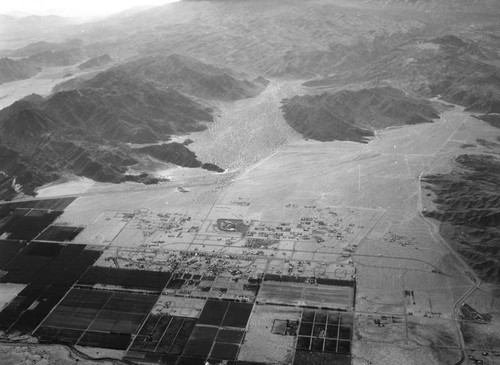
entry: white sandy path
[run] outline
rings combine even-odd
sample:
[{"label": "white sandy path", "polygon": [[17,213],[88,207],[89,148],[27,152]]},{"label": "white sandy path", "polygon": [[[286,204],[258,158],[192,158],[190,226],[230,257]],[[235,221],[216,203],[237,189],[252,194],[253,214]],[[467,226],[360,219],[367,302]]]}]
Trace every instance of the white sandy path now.
[{"label": "white sandy path", "polygon": [[93,180],[85,178],[80,178],[76,181],[71,181],[59,184],[50,184],[43,186],[37,190],[37,198],[47,198],[68,195],[75,195],[84,193],[96,184]]},{"label": "white sandy path", "polygon": [[1,284],[0,285],[0,311],[8,305],[26,286],[25,284],[3,283]]}]

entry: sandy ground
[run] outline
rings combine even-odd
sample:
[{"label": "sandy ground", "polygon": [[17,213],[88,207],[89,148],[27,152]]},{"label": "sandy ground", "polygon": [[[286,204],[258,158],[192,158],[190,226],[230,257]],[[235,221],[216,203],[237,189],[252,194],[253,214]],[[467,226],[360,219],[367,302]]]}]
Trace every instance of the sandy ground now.
[{"label": "sandy ground", "polygon": [[265,305],[256,307],[249,321],[248,330],[238,356],[238,361],[250,361],[266,363],[277,363],[282,364],[291,363],[293,358],[294,336],[285,336],[272,333],[273,324],[275,319],[287,320],[299,320],[301,312],[299,309]]},{"label": "sandy ground", "polygon": [[92,180],[87,178],[82,177],[80,178],[76,178],[76,181],[70,181],[59,184],[55,183],[48,184],[41,187],[36,191],[38,198],[47,198],[60,196],[67,195],[78,195],[84,193],[96,183]]},{"label": "sandy ground", "polygon": [[0,311],[18,295],[26,286],[25,284],[4,283],[0,283]]},{"label": "sandy ground", "polygon": [[199,157],[203,162],[212,162],[225,169],[232,170],[248,166],[266,157],[281,146],[302,138],[292,128],[288,126],[280,110],[281,100],[301,93],[301,87],[300,82],[284,82],[272,81],[258,97],[242,100],[232,103],[217,103],[217,116],[214,124],[209,126],[208,131],[193,133],[188,137],[195,142],[189,146]]},{"label": "sandy ground", "polygon": [[70,365],[81,364],[83,363],[87,365],[112,365],[112,362],[104,361],[85,361],[71,353],[65,348],[61,346],[52,346],[18,345],[20,346],[0,344],[0,357],[2,365]]}]

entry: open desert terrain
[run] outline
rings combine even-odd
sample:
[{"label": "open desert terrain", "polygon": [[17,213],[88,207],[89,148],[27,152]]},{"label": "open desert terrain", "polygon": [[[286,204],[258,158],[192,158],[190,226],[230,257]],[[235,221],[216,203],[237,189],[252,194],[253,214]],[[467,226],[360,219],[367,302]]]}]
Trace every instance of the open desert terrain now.
[{"label": "open desert terrain", "polygon": [[44,42],[19,28],[29,20],[5,15],[4,44],[16,44],[13,33],[28,40],[17,48],[1,49],[0,86],[0,364],[13,364],[324,365],[500,364],[500,131],[498,121],[500,110],[500,30],[494,0],[476,1],[474,6],[462,0],[425,1],[259,0],[185,0],[157,7],[134,9],[89,23],[50,20]]}]

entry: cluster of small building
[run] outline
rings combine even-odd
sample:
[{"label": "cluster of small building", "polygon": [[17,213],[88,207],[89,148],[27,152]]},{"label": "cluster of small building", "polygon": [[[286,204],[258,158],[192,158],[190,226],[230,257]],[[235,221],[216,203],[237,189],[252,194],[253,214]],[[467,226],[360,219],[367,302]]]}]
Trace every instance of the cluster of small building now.
[{"label": "cluster of small building", "polygon": [[384,238],[387,242],[401,245],[403,247],[414,244],[415,239],[414,238],[410,238],[406,236],[399,234],[398,234],[388,231],[389,237]]},{"label": "cluster of small building", "polygon": [[[200,225],[192,222],[192,217],[186,215],[181,213],[160,213],[154,214],[147,211],[139,211],[134,214],[133,221],[136,228],[142,231],[144,237],[149,237],[159,231],[166,233],[169,238],[182,237],[183,233],[195,234],[199,231]],[[152,243],[164,243],[160,239]]]},{"label": "cluster of small building", "polygon": [[276,224],[266,223],[262,223],[252,225],[246,234],[246,237],[251,238],[256,237],[261,238],[282,240],[280,239],[302,241],[314,240],[318,243],[322,243],[329,238],[335,238],[338,240],[343,240],[346,233],[351,234],[353,233],[354,224],[350,224],[344,229],[340,228],[340,222],[342,222],[342,218],[338,218],[336,222],[332,224],[327,223],[323,220],[317,217],[302,217],[299,224],[283,223]]}]

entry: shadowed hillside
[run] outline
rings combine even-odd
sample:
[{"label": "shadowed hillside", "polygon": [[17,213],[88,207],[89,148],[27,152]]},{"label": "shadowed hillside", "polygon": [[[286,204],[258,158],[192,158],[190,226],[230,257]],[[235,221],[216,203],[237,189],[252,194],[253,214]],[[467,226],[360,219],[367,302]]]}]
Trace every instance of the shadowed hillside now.
[{"label": "shadowed hillside", "polygon": [[437,207],[436,211],[428,212],[427,216],[438,219],[442,222],[440,233],[465,259],[484,281],[500,284],[500,193],[498,189],[500,178],[500,160],[494,156],[484,155],[461,155],[456,158],[456,163],[452,172],[448,174],[426,176],[423,181],[428,184],[427,188],[434,192],[437,197],[435,201]]},{"label": "shadowed hillside", "polygon": [[30,78],[34,76],[41,70],[40,68],[26,63],[27,62],[13,60],[8,58],[0,58],[0,84],[8,82]]},{"label": "shadowed hillside", "polygon": [[172,163],[179,166],[191,168],[202,168],[211,171],[220,172],[224,172],[224,170],[217,166],[212,164],[200,162],[197,158],[196,154],[189,150],[184,144],[174,142],[165,144],[155,145],[135,149],[135,151],[148,155],[164,162]]},{"label": "shadowed hillside", "polygon": [[497,128],[500,128],[500,114],[486,114],[482,115],[476,116],[476,118],[481,120]]},{"label": "shadowed hillside", "polygon": [[116,69],[146,80],[156,81],[166,86],[172,87],[188,94],[207,99],[234,100],[257,96],[264,88],[262,84],[252,82],[247,80],[242,76],[228,69],[215,67],[201,62],[191,57],[174,54],[167,56],[151,56],[135,60],[124,64],[117,67]]},{"label": "shadowed hillside", "polygon": [[69,124],[80,127],[84,127],[91,130],[107,139],[123,142],[146,143],[165,139],[168,135],[205,129],[204,122],[212,122],[211,110],[174,90],[161,88],[118,71],[108,71],[99,74],[95,77],[80,84],[78,89],[57,93],[47,99],[41,109],[45,110]]},{"label": "shadowed hillside", "polygon": [[286,121],[293,128],[305,137],[322,141],[343,140],[349,140],[359,142],[366,142],[369,137],[373,135],[373,130],[385,128],[385,127],[429,122],[438,117],[438,112],[434,109],[429,101],[407,97],[403,91],[387,87],[359,90],[361,91],[343,91],[332,94],[297,96],[283,101],[283,110]]},{"label": "shadowed hillside", "polygon": [[370,85],[395,85],[404,90],[414,92],[426,97],[432,97],[439,96],[444,100],[464,106],[470,111],[486,113],[496,113],[500,111],[500,69],[497,65],[500,57],[495,45],[498,40],[494,33],[485,32],[481,39],[474,39],[478,36],[473,34],[455,35],[446,35],[429,39],[423,39],[413,40],[392,50],[364,67],[326,78],[307,82],[307,86],[316,87],[324,89],[337,88],[341,85],[357,84],[361,82]]},{"label": "shadowed hillside", "polygon": [[45,99],[30,97],[34,102],[25,100],[16,102],[11,106],[0,111],[0,144],[5,152],[0,164],[0,168],[9,175],[18,177],[18,182],[25,186],[25,192],[30,192],[35,187],[57,178],[61,172],[67,171],[99,181],[120,182],[127,178],[123,175],[129,166],[137,163],[140,154],[125,147],[124,142],[143,143],[169,139],[172,134],[203,130],[206,123],[212,121],[211,110],[172,89],[161,89],[117,71],[100,74],[94,78],[83,83],[79,90],[59,92]]}]

